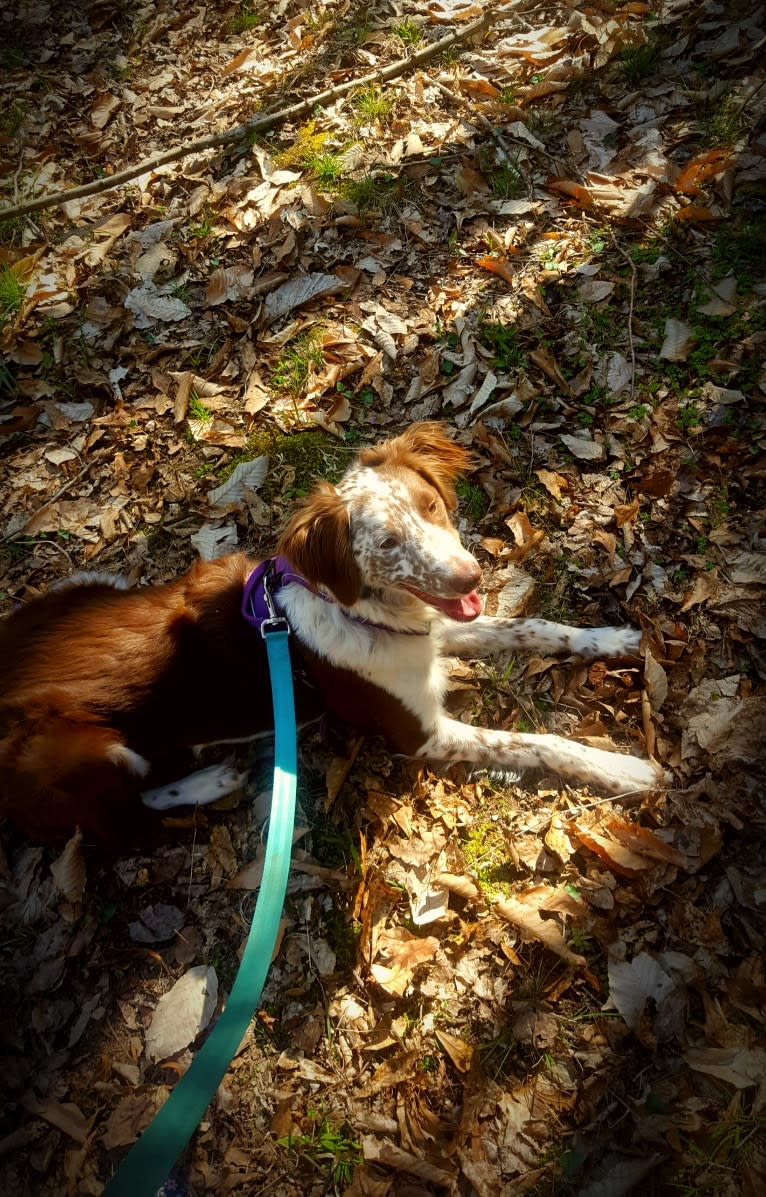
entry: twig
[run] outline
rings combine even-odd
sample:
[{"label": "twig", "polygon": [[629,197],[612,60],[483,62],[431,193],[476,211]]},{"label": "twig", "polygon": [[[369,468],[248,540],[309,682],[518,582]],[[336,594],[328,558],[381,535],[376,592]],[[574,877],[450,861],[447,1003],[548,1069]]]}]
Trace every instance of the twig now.
[{"label": "twig", "polygon": [[[94,464],[95,458],[91,458],[79,472],[68,479],[49,499],[33,512],[29,514],[25,522],[24,528],[44,511],[81,480]],[[22,529],[17,532],[3,538],[8,543],[18,540],[28,534]]]},{"label": "twig", "polygon": [[15,218],[45,208],[59,206],[67,202],[113,189],[155,169],[208,149],[242,141],[251,134],[265,132],[289,120],[299,119],[319,106],[327,106],[349,92],[393,79],[418,66],[483,29],[509,13],[523,1],[512,0],[496,8],[488,5],[484,13],[462,29],[424,47],[409,56],[360,78],[350,80],[276,112],[256,117],[231,129],[204,137],[159,153],[112,175],[69,190],[39,197],[26,203],[0,208],[0,220]]},{"label": "twig", "polygon": [[615,236],[614,232],[610,229],[614,246],[627,262],[631,270],[631,281],[628,320],[628,338],[631,366],[631,374],[630,393],[631,405],[635,400],[636,362],[635,347],[632,326],[634,308],[636,284],[636,267],[632,258],[622,247]]}]

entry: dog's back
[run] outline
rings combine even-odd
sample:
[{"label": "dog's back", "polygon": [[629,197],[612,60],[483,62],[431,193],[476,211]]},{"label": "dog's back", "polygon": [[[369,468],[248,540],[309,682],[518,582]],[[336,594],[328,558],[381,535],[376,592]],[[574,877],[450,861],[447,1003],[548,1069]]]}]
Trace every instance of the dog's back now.
[{"label": "dog's back", "polygon": [[194,567],[180,579],[159,586],[128,590],[89,579],[51,591],[15,612],[0,624],[0,675],[4,680],[0,704],[0,808],[30,834],[47,839],[70,831],[76,824],[108,839],[126,805],[135,807],[140,789],[151,780],[166,780],[185,765],[185,750],[196,743],[245,736],[270,723],[270,700],[250,680],[261,675],[263,646],[240,618],[242,588],[252,563],[240,554]]}]

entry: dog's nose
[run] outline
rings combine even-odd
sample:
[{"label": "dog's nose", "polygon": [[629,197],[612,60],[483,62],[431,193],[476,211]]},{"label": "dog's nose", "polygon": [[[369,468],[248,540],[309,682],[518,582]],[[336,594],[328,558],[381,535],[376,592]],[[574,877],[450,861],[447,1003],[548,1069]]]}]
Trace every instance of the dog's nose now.
[{"label": "dog's nose", "polygon": [[469,554],[455,561],[452,576],[453,583],[460,593],[467,593],[475,589],[481,580],[481,569],[477,562]]}]

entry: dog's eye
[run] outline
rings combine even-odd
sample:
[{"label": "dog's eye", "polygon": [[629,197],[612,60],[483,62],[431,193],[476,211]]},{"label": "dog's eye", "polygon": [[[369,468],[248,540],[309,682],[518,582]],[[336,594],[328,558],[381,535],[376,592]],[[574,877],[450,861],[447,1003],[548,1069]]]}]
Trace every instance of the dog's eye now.
[{"label": "dog's eye", "polygon": [[398,547],[400,542],[396,536],[388,536],[380,542],[379,548],[384,549],[392,549]]},{"label": "dog's eye", "polygon": [[429,514],[433,516],[437,515],[439,511],[439,505],[438,500],[434,499],[430,504],[428,510]]}]

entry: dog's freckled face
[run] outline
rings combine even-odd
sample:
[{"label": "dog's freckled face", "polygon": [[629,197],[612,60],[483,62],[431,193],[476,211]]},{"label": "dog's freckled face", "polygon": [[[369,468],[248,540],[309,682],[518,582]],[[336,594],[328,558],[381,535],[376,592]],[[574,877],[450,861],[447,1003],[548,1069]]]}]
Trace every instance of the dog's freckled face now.
[{"label": "dog's freckled face", "polygon": [[[307,498],[295,537],[288,528],[281,549],[314,583],[327,585],[341,602],[349,606],[372,593],[386,593],[388,604],[415,606],[424,602],[457,620],[472,620],[481,613],[481,603],[476,591],[482,572],[474,557],[463,547],[450,515],[457,507],[453,480],[469,466],[470,455],[432,426],[415,426],[402,436],[360,455],[360,464],[348,472],[337,488],[324,487],[319,494]],[[326,575],[329,545],[345,544],[346,567],[335,570],[341,581]],[[332,534],[322,532],[322,523],[329,518],[335,524]],[[321,539],[325,552],[312,551]]]}]

